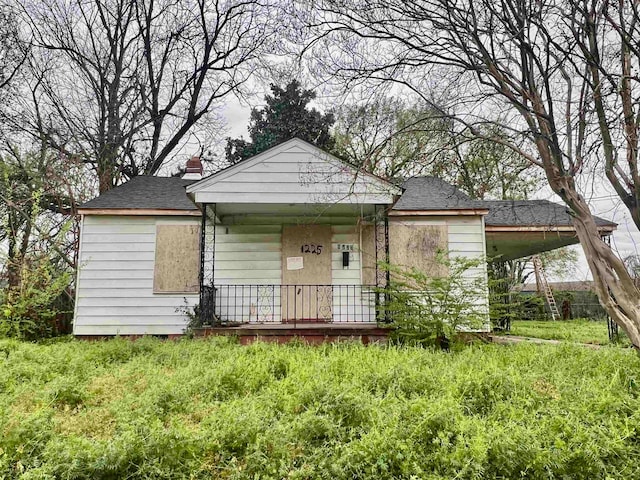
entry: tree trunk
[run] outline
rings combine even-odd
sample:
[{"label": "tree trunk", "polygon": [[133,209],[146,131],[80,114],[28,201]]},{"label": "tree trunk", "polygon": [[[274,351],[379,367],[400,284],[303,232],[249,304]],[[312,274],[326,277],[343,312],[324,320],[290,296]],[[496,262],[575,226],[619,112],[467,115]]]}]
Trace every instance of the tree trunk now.
[{"label": "tree trunk", "polygon": [[117,152],[109,148],[108,151],[102,153],[97,163],[97,168],[99,192],[101,194],[106,192],[114,187],[117,162]]},{"label": "tree trunk", "polygon": [[108,170],[103,170],[98,174],[99,186],[99,194],[102,194],[111,189],[113,185],[112,181],[112,177]]},{"label": "tree trunk", "polygon": [[15,259],[16,253],[16,239],[12,231],[9,236],[8,242],[7,259],[7,280],[9,288],[14,288],[19,287],[20,283],[20,269],[18,264]]},{"label": "tree trunk", "polygon": [[27,255],[30,237],[32,229],[29,221],[20,222],[19,213],[13,210],[11,206],[6,206],[12,210],[9,211],[9,228],[7,256],[7,277],[8,287],[12,289],[17,289],[21,286],[23,264]]},{"label": "tree trunk", "polygon": [[601,303],[609,315],[624,331],[636,349],[640,349],[640,292],[635,285],[624,264],[602,239],[588,205],[568,181],[559,181],[563,186],[557,191],[569,206],[574,214],[573,222],[581,245],[593,276],[596,292]]}]

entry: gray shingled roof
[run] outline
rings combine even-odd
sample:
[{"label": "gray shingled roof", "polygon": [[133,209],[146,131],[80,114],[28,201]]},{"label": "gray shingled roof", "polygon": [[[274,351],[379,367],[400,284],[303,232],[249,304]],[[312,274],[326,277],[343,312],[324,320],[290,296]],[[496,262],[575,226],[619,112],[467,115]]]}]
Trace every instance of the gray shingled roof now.
[{"label": "gray shingled roof", "polygon": [[[492,226],[548,226],[552,225],[559,226],[573,226],[572,219],[566,206],[558,204],[545,200],[488,200],[483,203],[488,206],[489,212],[485,219],[485,224]],[[607,225],[611,226],[615,226],[616,224],[600,217],[594,217],[597,225],[603,226]]]},{"label": "gray shingled roof", "polygon": [[405,190],[401,197],[392,208],[394,210],[402,210],[406,211],[417,210],[425,211],[432,210],[480,209],[487,208],[483,202],[472,199],[455,187],[444,181],[435,177],[414,177],[405,181],[402,186]]},{"label": "gray shingled roof", "polygon": [[[565,206],[544,200],[508,201],[496,200],[481,201],[472,199],[452,185],[435,177],[415,177],[405,181],[403,185],[405,191],[393,207],[393,210],[413,210],[418,211],[472,209],[488,209],[489,213],[485,218],[485,224],[491,226],[559,226],[572,225],[571,218]],[[175,177],[138,176],[126,183],[115,188],[80,206],[81,209],[149,209],[193,211],[199,209],[185,193],[185,188],[196,180],[185,180]],[[600,217],[595,217],[596,223],[602,226],[606,225],[615,226],[616,224]]]},{"label": "gray shingled roof", "polygon": [[173,210],[198,210],[197,206],[188,198],[184,188],[196,180],[184,180],[178,177],[137,176],[126,183],[108,191],[80,206],[81,209],[150,209]]}]

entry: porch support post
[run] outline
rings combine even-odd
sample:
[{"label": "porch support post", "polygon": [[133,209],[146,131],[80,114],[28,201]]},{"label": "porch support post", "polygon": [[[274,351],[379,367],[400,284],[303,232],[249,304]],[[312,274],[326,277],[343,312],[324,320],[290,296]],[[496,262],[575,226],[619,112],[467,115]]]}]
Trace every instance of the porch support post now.
[{"label": "porch support post", "polygon": [[206,213],[207,207],[206,203],[202,205],[201,229],[200,234],[200,259],[199,282],[199,307],[198,305],[199,315],[198,322],[200,326],[204,323],[204,306],[206,302],[204,296],[205,298],[205,260],[206,238],[206,231],[207,217]]},{"label": "porch support post", "polygon": [[[389,250],[388,217],[385,205],[376,205],[375,210],[375,240],[376,262],[376,303],[377,319],[380,321],[390,321],[389,314],[385,307],[388,305],[388,294],[380,291],[386,289],[389,284],[390,277],[390,273],[388,269],[381,269],[379,264],[380,262],[389,263]],[[384,305],[384,313],[381,315],[381,309]]]},{"label": "porch support post", "polygon": [[211,259],[211,287],[215,288],[215,256],[216,234],[216,230],[217,208],[217,204],[213,203],[211,207],[212,209],[212,217],[211,221],[212,225],[212,236]]},{"label": "porch support post", "polygon": [[215,244],[216,226],[215,224],[216,212],[215,204],[209,204],[205,203],[202,207],[201,242],[200,288],[200,306],[199,311],[200,323],[212,325],[216,324],[216,310],[215,306],[216,294],[214,282],[215,274]]}]

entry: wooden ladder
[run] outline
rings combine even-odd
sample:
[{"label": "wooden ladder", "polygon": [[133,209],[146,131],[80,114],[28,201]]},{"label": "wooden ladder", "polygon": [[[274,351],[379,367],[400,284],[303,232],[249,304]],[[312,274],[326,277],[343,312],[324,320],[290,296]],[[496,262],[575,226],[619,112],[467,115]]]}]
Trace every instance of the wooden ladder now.
[{"label": "wooden ladder", "polygon": [[560,314],[551,288],[548,282],[542,261],[539,255],[536,255],[532,257],[538,291],[544,293],[547,303],[549,306],[551,314],[553,320],[556,320],[560,318]]}]

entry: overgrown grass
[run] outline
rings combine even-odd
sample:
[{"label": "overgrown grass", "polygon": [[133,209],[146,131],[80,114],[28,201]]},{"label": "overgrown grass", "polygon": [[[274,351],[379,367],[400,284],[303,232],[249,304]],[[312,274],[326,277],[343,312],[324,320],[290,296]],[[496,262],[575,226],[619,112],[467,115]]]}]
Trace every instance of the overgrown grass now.
[{"label": "overgrown grass", "polygon": [[[595,321],[583,319],[576,320],[556,321],[513,321],[509,335],[530,337],[553,340],[560,340],[570,342],[602,345],[606,345],[611,343],[609,339],[606,321]],[[629,345],[624,332],[620,331],[620,339],[619,344],[624,345]]]},{"label": "overgrown grass", "polygon": [[134,342],[122,340],[94,343],[71,341],[46,346],[0,340],[0,478],[116,479],[121,478],[339,479],[370,478],[480,479],[501,478],[551,479],[640,478],[640,358],[629,349],[605,348],[598,351],[569,346],[473,346],[452,354],[413,348],[380,347],[345,344],[316,347],[255,344],[246,348],[226,340],[166,342],[145,339]]}]

